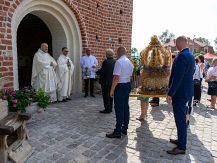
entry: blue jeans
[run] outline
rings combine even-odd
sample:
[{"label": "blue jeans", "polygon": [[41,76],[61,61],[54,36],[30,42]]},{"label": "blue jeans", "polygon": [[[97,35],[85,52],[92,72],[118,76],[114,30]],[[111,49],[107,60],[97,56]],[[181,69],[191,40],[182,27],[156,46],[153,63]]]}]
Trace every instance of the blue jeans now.
[{"label": "blue jeans", "polygon": [[177,129],[178,142],[178,146],[177,146],[179,149],[186,150],[187,138],[187,128],[186,117],[186,113],[188,109],[188,105],[187,105],[190,100],[187,98],[174,98],[173,96],[172,101],[173,109],[175,121]]},{"label": "blue jeans", "polygon": [[114,131],[115,133],[120,134],[121,134],[121,130],[124,129],[122,130],[128,129],[129,119],[130,114],[129,111],[129,96],[131,89],[131,84],[129,83],[120,83],[116,86],[114,94],[114,105],[116,117],[116,127]]}]

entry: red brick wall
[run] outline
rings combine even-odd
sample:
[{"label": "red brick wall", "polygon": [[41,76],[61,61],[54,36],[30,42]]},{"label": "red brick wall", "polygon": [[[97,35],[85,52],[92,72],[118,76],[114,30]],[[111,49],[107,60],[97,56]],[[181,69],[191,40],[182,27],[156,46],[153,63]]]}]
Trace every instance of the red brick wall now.
[{"label": "red brick wall", "polygon": [[[75,15],[79,24],[81,32],[82,38],[83,49],[90,46],[100,62],[103,60],[106,47],[107,48],[111,48],[115,50],[120,46],[125,46],[129,52],[131,48],[132,21],[133,1],[131,0],[84,0],[75,0],[63,0],[66,4],[72,11]],[[0,0],[0,76],[9,76],[9,80],[5,86],[5,88],[13,88],[13,61],[11,33],[11,21],[14,12],[19,4],[26,0]],[[109,38],[113,39],[109,42]],[[98,39],[97,41],[96,36]]]}]

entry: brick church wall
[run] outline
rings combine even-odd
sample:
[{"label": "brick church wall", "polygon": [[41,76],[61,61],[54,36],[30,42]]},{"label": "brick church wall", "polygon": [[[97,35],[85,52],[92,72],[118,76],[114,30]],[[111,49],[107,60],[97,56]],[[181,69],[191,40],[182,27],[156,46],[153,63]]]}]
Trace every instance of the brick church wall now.
[{"label": "brick church wall", "polygon": [[[80,27],[82,38],[82,48],[90,47],[97,58],[100,62],[104,59],[105,49],[110,48],[114,49],[116,51],[119,46],[125,46],[130,53],[131,46],[132,22],[133,0],[73,0],[63,0],[76,16],[78,23]],[[14,13],[18,5],[24,1],[28,0],[1,0],[0,3],[0,76],[8,76],[8,80],[4,87],[4,88],[9,89],[9,88],[13,89],[13,79],[14,81],[13,66],[12,41],[11,28],[11,21]]]}]

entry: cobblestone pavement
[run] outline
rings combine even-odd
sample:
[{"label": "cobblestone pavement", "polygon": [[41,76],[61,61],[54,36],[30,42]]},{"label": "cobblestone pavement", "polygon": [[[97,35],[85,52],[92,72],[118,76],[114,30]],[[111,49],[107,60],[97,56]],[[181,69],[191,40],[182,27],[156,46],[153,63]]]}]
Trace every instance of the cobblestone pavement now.
[{"label": "cobblestone pavement", "polygon": [[149,109],[147,121],[142,123],[136,120],[140,113],[140,102],[134,98],[130,99],[131,116],[128,136],[124,136],[120,139],[111,139],[105,138],[105,134],[113,130],[115,123],[115,118],[114,113],[105,115],[98,112],[103,109],[101,96],[95,98],[90,98],[77,97],[66,103],[61,103],[52,105],[43,113],[38,113],[34,115],[32,119],[28,124],[28,129],[30,140],[34,150],[33,154],[25,163],[78,163],[108,163],[112,162],[119,163],[138,163],[142,162],[147,163],[186,163],[190,162],[207,163],[217,162],[217,110],[212,111],[205,106],[208,97],[204,96],[202,102],[198,107],[194,108],[194,112],[188,132],[188,149],[186,155],[173,156],[166,154],[166,150],[170,149],[174,146],[167,141],[171,138],[176,138],[176,131],[172,112],[172,108],[165,103],[163,98],[159,107]]}]

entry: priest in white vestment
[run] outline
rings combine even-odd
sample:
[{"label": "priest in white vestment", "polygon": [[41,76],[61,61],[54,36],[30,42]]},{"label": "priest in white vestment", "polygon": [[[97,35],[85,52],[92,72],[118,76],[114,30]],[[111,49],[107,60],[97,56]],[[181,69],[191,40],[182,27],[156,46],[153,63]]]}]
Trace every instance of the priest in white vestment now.
[{"label": "priest in white vestment", "polygon": [[58,100],[64,102],[66,102],[68,100],[72,100],[68,97],[70,97],[72,88],[72,77],[74,69],[74,66],[70,58],[67,56],[69,51],[67,47],[63,47],[62,49],[62,53],[59,57],[57,61],[58,67],[57,72],[60,79],[61,84],[61,88],[58,91]]},{"label": "priest in white vestment", "polygon": [[55,70],[57,66],[57,64],[53,57],[48,54],[48,44],[44,43],[42,43],[40,48],[36,53],[33,60],[32,75],[31,84],[33,88],[37,90],[41,88],[42,89],[44,90],[46,94],[50,96],[51,100],[51,102],[56,102],[57,100],[57,88],[59,84],[59,80],[56,74]]}]

